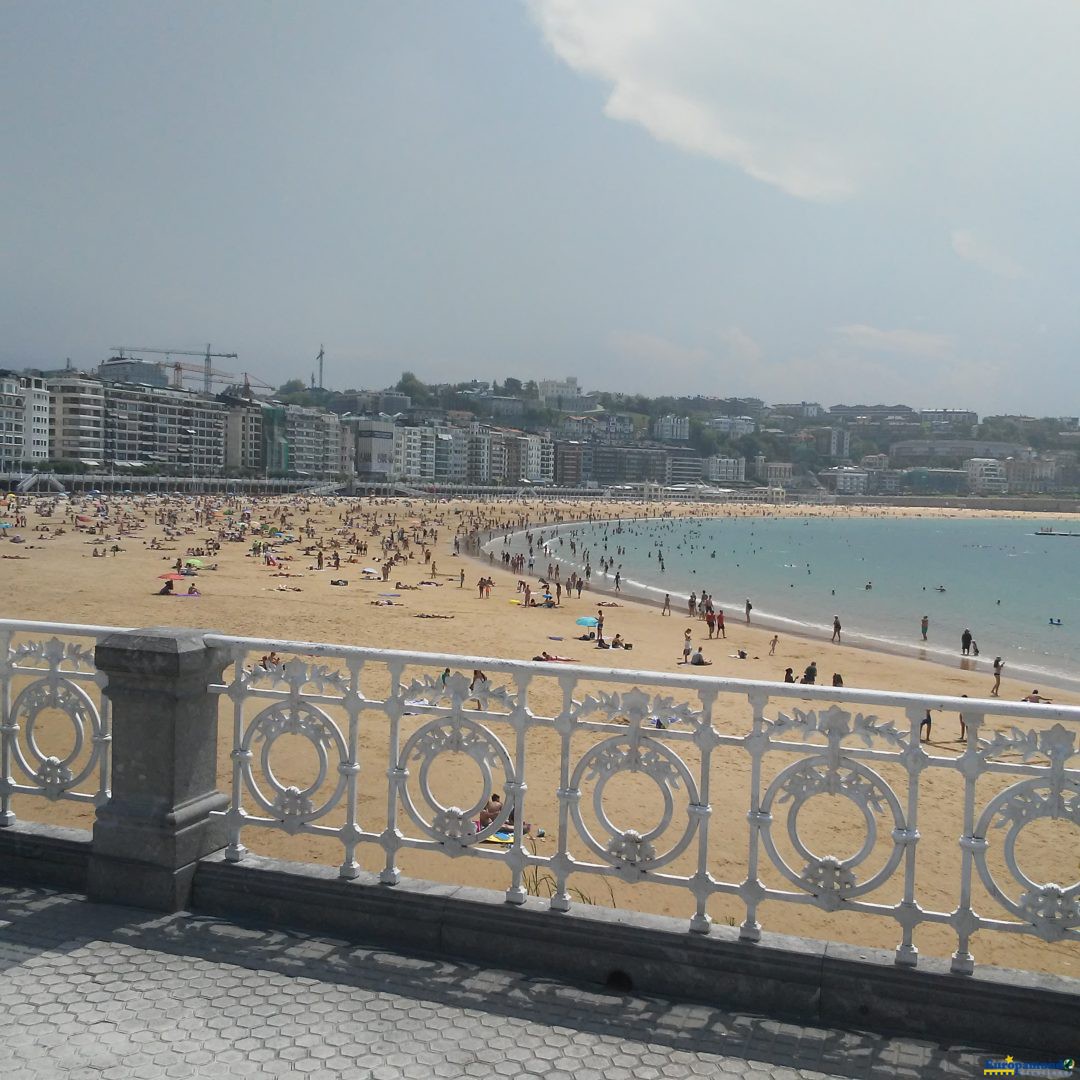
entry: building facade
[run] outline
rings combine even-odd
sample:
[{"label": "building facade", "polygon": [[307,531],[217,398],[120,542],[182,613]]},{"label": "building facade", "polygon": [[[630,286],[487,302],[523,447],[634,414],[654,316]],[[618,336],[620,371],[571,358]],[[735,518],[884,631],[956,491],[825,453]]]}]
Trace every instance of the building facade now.
[{"label": "building facade", "polygon": [[77,371],[70,374],[48,379],[47,384],[51,401],[49,436],[49,456],[54,459],[75,460],[94,467],[103,463],[104,456],[105,420],[105,397],[103,383]]},{"label": "building facade", "polygon": [[48,460],[50,453],[50,397],[45,378],[0,371],[0,471],[10,472],[19,471],[25,464],[30,465]]}]

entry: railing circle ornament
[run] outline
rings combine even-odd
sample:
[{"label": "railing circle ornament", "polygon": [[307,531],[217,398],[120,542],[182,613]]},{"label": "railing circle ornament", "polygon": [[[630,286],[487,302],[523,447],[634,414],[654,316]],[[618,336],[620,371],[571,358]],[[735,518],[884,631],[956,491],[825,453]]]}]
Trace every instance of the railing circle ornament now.
[{"label": "railing circle ornament", "polygon": [[[408,815],[427,836],[447,846],[450,851],[463,850],[487,839],[506,826],[513,804],[509,796],[504,798],[501,812],[484,828],[478,828],[477,819],[492,793],[516,789],[516,776],[509,753],[499,738],[486,727],[458,711],[451,716],[431,720],[415,731],[405,744],[399,756],[399,768],[407,774],[400,787],[401,800]],[[481,773],[481,784],[476,800],[465,808],[441,803],[431,789],[431,769],[444,754],[463,754],[475,763]],[[417,765],[415,780],[418,791],[415,797],[412,786],[413,771],[409,765]]]},{"label": "railing circle ornament", "polygon": [[[835,765],[827,754],[792,764],[780,772],[769,786],[761,805],[761,832],[763,844],[774,866],[794,885],[817,898],[818,904],[828,910],[835,910],[841,902],[872,891],[890,876],[899,864],[904,852],[905,819],[900,802],[891,788],[879,774],[859,762],[843,758]],[[848,799],[862,813],[865,833],[861,848],[852,856],[842,859],[813,852],[800,835],[799,821],[802,811],[813,798],[827,793]],[[878,839],[877,815],[887,811],[891,813],[893,824],[893,848],[884,866],[861,883],[855,871],[872,855]],[[772,831],[775,816],[773,809],[775,803],[790,803],[787,818],[787,832],[793,848],[806,863],[800,871],[791,866],[777,849]]]},{"label": "railing circle ornament", "polygon": [[974,847],[973,855],[979,875],[988,891],[1010,912],[1033,927],[1036,933],[1045,940],[1058,940],[1070,929],[1080,926],[1080,879],[1067,886],[1051,882],[1036,882],[1023,872],[1016,857],[1016,842],[1026,826],[1037,820],[1057,820],[1070,822],[1080,830],[1080,780],[1064,778],[1060,783],[1051,778],[1033,778],[1011,786],[1000,793],[987,804],[975,830],[975,836],[986,837],[990,829],[1004,829],[1003,856],[1008,871],[1023,890],[1017,899],[1005,891],[987,863],[987,844]]},{"label": "railing circle ornament", "polygon": [[[248,727],[241,746],[240,767],[246,786],[258,804],[288,832],[295,833],[307,823],[318,820],[336,806],[345,788],[345,776],[342,770],[348,763],[347,747],[338,727],[321,709],[305,701],[277,702],[258,713]],[[276,741],[286,735],[296,735],[308,740],[314,749],[318,765],[314,780],[305,788],[283,784],[272,770],[271,758]],[[332,769],[335,779],[329,783]],[[260,744],[258,755],[253,748]],[[258,774],[253,765],[258,761]]]},{"label": "railing circle ornament", "polygon": [[[52,676],[34,680],[22,689],[13,702],[10,712],[10,725],[23,729],[23,738],[11,740],[14,759],[26,776],[37,781],[48,798],[53,799],[81,784],[98,766],[98,755],[95,740],[100,739],[102,732],[100,713],[90,696],[74,682]],[[39,744],[37,731],[42,712],[55,711],[64,714],[72,726],[74,736],[70,751],[62,758],[44,753]],[[73,769],[88,742],[93,750],[77,773]]]},{"label": "railing circle ornament", "polygon": [[[634,737],[620,734],[604,740],[593,747],[580,759],[571,779],[571,792],[580,792],[583,784],[593,782],[592,803],[596,821],[607,837],[596,837],[582,818],[579,798],[569,799],[570,810],[575,826],[590,849],[604,861],[620,868],[634,868],[641,871],[657,869],[677,858],[684,851],[696,832],[699,820],[697,814],[688,814],[681,834],[665,849],[659,851],[655,842],[669,830],[674,816],[674,796],[681,784],[691,805],[698,804],[698,789],[692,774],[681,758],[668,746],[645,735]],[[663,809],[658,821],[649,830],[621,829],[610,820],[604,802],[606,785],[617,775],[643,774],[656,784],[663,801]]]}]

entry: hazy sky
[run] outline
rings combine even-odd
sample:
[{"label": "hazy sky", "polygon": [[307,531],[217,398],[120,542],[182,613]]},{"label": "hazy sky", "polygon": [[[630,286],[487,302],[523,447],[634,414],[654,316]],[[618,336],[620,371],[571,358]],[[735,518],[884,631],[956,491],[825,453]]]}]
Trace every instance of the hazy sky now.
[{"label": "hazy sky", "polygon": [[0,366],[94,364],[125,344],[239,352],[235,365],[273,382],[310,373],[320,342],[326,346],[328,386],[385,386],[407,368],[429,381],[576,374],[588,388],[757,395],[768,400],[885,401],[1054,415],[1080,412],[1080,5],[1072,0],[530,0],[397,0],[302,3],[0,0],[0,274]]}]

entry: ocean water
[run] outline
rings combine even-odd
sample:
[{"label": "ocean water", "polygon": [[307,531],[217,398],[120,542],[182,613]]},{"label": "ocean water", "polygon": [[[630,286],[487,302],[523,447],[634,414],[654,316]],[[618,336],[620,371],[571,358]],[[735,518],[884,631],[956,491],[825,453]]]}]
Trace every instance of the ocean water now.
[{"label": "ocean water", "polygon": [[[571,568],[583,573],[586,552],[596,587],[613,588],[615,570],[621,568],[622,591],[656,601],[669,591],[674,612],[684,613],[690,592],[710,592],[730,623],[742,620],[745,600],[751,598],[755,623],[829,640],[834,614],[840,618],[846,642],[913,654],[955,665],[960,662],[960,634],[969,627],[980,650],[978,669],[988,671],[995,655],[1004,656],[1008,675],[1056,685],[1080,686],[1080,538],[1038,536],[1039,527],[1080,531],[1080,527],[1056,519],[802,518],[761,516],[752,518],[642,519],[566,525],[543,531],[544,553],[534,532],[535,574],[543,575],[550,560],[559,560],[564,579]],[[510,551],[528,551],[524,533],[511,537]],[[920,619],[929,616],[928,642],[921,642]],[[487,546],[497,554],[507,549],[501,536]],[[600,570],[601,555],[614,561],[608,574]]]}]

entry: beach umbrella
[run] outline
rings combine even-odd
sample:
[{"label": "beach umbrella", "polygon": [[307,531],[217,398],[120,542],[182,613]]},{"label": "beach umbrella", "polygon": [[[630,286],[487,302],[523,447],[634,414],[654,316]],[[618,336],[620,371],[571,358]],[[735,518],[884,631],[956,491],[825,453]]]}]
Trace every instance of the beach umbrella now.
[{"label": "beach umbrella", "polygon": [[204,564],[204,562],[201,558],[193,557],[185,560],[186,565],[194,567],[202,567]]},{"label": "beach umbrella", "polygon": [[583,616],[576,619],[576,624],[581,626],[592,627],[598,625],[598,621],[595,617],[589,616]]},{"label": "beach umbrella", "polygon": [[360,572],[367,574],[367,573],[376,574],[380,571],[373,567],[369,567],[364,569]]},{"label": "beach umbrella", "polygon": [[170,572],[162,575],[158,575],[159,579],[166,580],[185,580],[184,575],[178,573]]},{"label": "beach umbrella", "polygon": [[12,523],[8,522],[0,522],[0,529],[8,529],[13,527]]}]

